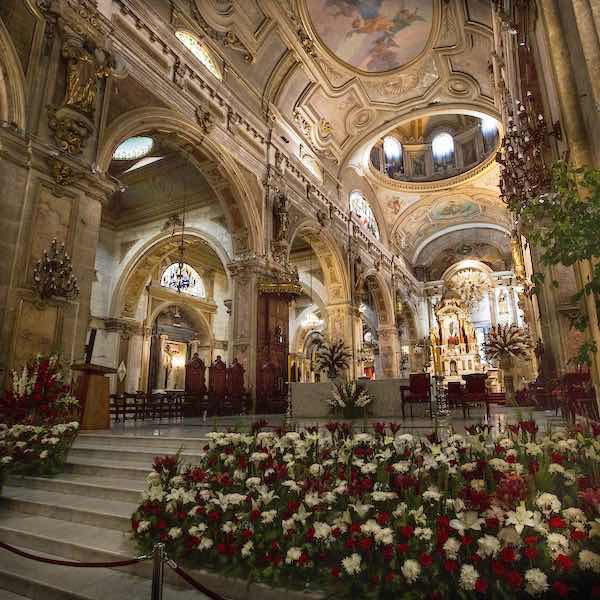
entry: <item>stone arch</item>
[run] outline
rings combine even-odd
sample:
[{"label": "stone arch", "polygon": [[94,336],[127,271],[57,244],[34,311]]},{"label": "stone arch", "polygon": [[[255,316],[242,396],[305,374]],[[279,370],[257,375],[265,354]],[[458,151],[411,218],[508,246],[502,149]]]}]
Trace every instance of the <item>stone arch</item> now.
[{"label": "stone arch", "polygon": [[357,289],[361,290],[367,287],[371,293],[374,301],[380,327],[385,327],[395,324],[395,316],[393,296],[389,286],[386,281],[378,271],[374,269],[369,269],[362,274],[357,283]]},{"label": "stone arch", "polygon": [[26,78],[10,35],[4,24],[0,18],[0,121],[14,125],[22,130],[26,129]]},{"label": "stone arch", "polygon": [[211,325],[203,313],[188,303],[180,301],[177,297],[171,300],[166,300],[155,307],[148,320],[148,324],[151,328],[159,315],[170,306],[177,306],[183,310],[186,315],[190,317],[196,328],[206,334],[210,345],[214,345],[214,337]]},{"label": "stone arch", "polygon": [[[157,253],[164,244],[173,237],[169,232],[161,232],[142,245],[129,260],[123,269],[113,292],[110,310],[110,316],[122,316],[131,318],[135,317],[135,311],[146,283],[152,272],[161,262],[161,255]],[[230,260],[228,253],[219,242],[204,232],[194,229],[187,229],[185,238],[199,239],[208,245],[217,255],[221,261],[227,274],[228,286],[232,285],[230,273],[227,266]]]},{"label": "stone arch", "polygon": [[256,190],[245,182],[229,152],[205,134],[203,130],[184,116],[170,109],[159,107],[150,107],[130,111],[116,119],[107,130],[98,154],[97,166],[100,172],[107,172],[115,149],[121,142],[130,137],[154,131],[173,135],[174,140],[187,147],[191,161],[204,175],[223,208],[234,243],[234,251],[250,250],[261,253],[261,219],[259,208],[261,199],[256,197]]},{"label": "stone arch", "polygon": [[349,302],[349,281],[346,265],[341,250],[332,235],[328,232],[317,222],[312,219],[306,219],[297,224],[291,233],[288,252],[288,256],[294,240],[298,236],[303,237],[310,245],[318,259],[323,272],[328,295],[328,302],[332,304]]}]

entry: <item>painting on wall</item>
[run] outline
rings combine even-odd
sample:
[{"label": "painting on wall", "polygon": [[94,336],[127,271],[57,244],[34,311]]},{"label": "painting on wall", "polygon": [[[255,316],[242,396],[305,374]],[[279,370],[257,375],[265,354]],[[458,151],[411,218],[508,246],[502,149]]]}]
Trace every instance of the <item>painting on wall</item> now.
[{"label": "painting on wall", "polygon": [[433,16],[433,0],[307,0],[308,11],[314,27],[324,44],[340,59],[356,69],[372,73],[383,72],[398,68],[415,58],[425,49],[430,34]]},{"label": "painting on wall", "polygon": [[442,201],[432,208],[430,212],[430,216],[432,220],[436,221],[468,218],[477,215],[481,212],[479,205],[472,201],[468,200],[457,200],[451,199]]}]

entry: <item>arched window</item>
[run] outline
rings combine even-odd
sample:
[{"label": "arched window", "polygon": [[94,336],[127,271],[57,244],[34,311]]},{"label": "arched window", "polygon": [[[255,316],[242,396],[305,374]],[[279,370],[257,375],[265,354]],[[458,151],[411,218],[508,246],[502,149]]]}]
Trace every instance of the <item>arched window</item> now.
[{"label": "arched window", "polygon": [[446,132],[442,132],[435,136],[432,141],[432,152],[434,167],[445,167],[453,163],[454,159],[454,141],[452,135]]},{"label": "arched window", "polygon": [[403,173],[402,146],[396,138],[391,136],[386,136],[383,141],[383,146],[385,165],[385,169],[388,176],[392,178],[396,178]]},{"label": "arched window", "polygon": [[220,66],[210,50],[195,36],[189,32],[180,30],[176,32],[176,36],[194,55],[217,79],[222,80],[222,74]]},{"label": "arched window", "polygon": [[181,277],[183,281],[189,284],[187,287],[182,287],[180,292],[197,297],[206,297],[206,292],[204,284],[201,278],[195,269],[186,263],[182,263],[176,262],[166,268],[162,275],[160,285],[166,288],[177,290],[177,282],[181,271]]},{"label": "arched window", "polygon": [[351,212],[357,216],[361,225],[367,229],[376,239],[380,239],[379,229],[374,214],[370,205],[360,191],[352,191],[349,197],[350,208]]},{"label": "arched window", "polygon": [[484,147],[486,152],[492,149],[493,146],[495,145],[498,134],[498,128],[496,119],[489,117],[485,117],[481,119],[481,130],[484,142]]},{"label": "arched window", "polygon": [[154,141],[152,137],[142,136],[134,136],[123,141],[116,149],[113,155],[113,159],[122,161],[137,160],[147,156],[154,149]]}]

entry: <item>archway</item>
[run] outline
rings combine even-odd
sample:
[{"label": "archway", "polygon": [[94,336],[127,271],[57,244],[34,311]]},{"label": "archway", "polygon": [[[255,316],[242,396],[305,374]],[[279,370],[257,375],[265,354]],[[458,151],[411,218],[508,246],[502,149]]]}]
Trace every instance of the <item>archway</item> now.
[{"label": "archway", "polygon": [[0,20],[0,122],[14,125],[20,129],[26,129],[26,79],[18,55],[9,33],[1,19]]}]

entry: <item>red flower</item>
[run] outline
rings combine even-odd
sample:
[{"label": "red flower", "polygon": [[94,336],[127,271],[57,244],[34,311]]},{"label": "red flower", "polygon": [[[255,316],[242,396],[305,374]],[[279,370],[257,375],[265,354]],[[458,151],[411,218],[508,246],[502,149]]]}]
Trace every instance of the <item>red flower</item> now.
[{"label": "red flower", "polygon": [[407,552],[408,550],[408,545],[404,543],[401,543],[396,545],[396,550],[399,555],[401,555]]},{"label": "red flower", "polygon": [[405,526],[399,529],[402,536],[408,539],[412,537],[414,530],[415,529],[411,526]]},{"label": "red flower", "polygon": [[478,578],[475,585],[475,590],[479,593],[485,594],[486,593],[488,588],[488,584],[487,581],[481,578]]},{"label": "red flower", "polygon": [[314,540],[315,536],[315,529],[312,527],[311,527],[306,531],[305,535],[305,539],[310,542],[311,542]]},{"label": "red flower", "polygon": [[162,530],[167,528],[167,522],[163,519],[159,519],[156,526],[158,528],[156,529]]},{"label": "red flower", "polygon": [[388,583],[392,583],[394,580],[396,575],[394,571],[389,571],[385,576],[385,581]]},{"label": "red flower", "polygon": [[372,585],[378,585],[380,580],[378,575],[374,574],[376,575],[372,575],[370,579]]},{"label": "red flower", "polygon": [[253,535],[253,533],[251,529],[245,528],[241,533],[242,537],[246,540],[250,539]]},{"label": "red flower", "polygon": [[359,545],[362,550],[367,552],[370,548],[372,544],[372,540],[368,537],[364,537],[359,541]]},{"label": "red flower", "polygon": [[331,570],[331,576],[335,578],[339,578],[341,573],[341,571],[339,567],[333,567]]},{"label": "red flower", "polygon": [[551,517],[548,522],[549,527],[552,529],[563,529],[567,526],[565,522],[561,517],[555,516],[556,517]]},{"label": "red flower", "polygon": [[261,513],[258,509],[255,509],[250,512],[250,519],[251,521],[255,521],[259,518]]},{"label": "red flower", "polygon": [[563,598],[567,598],[569,593],[569,587],[563,582],[559,580],[558,580],[553,583],[552,588],[557,595]]},{"label": "red flower", "polygon": [[443,563],[444,568],[447,572],[452,573],[457,571],[458,569],[458,561],[449,559],[445,559]]},{"label": "red flower", "polygon": [[381,526],[383,527],[384,526],[390,521],[390,517],[389,513],[383,512],[385,513],[378,513],[376,519],[377,523]]},{"label": "red flower", "polygon": [[496,517],[491,517],[486,519],[486,526],[490,529],[497,529],[499,526],[499,521]]},{"label": "red flower", "polygon": [[559,567],[567,571],[571,570],[573,566],[573,562],[571,558],[566,555],[562,554],[561,554],[555,559],[555,564]]},{"label": "red flower", "polygon": [[506,581],[512,588],[517,589],[521,587],[523,580],[523,576],[519,572],[515,571],[509,571],[505,576]]},{"label": "red flower", "polygon": [[513,549],[509,547],[506,547],[501,550],[500,555],[501,560],[507,563],[511,563],[515,561],[516,557],[515,553]]},{"label": "red flower", "polygon": [[538,536],[532,535],[528,535],[523,538],[524,543],[529,546],[532,546],[537,544],[539,540]]},{"label": "red flower", "polygon": [[506,570],[506,568],[502,562],[497,560],[492,560],[492,572],[493,570],[495,576],[497,577],[501,577],[505,574]]},{"label": "red flower", "polygon": [[571,539],[572,539],[576,541],[581,541],[587,538],[587,533],[584,531],[573,529],[570,535]]},{"label": "red flower", "polygon": [[536,548],[532,546],[528,546],[523,550],[523,554],[530,560],[533,560],[537,555],[537,550]]},{"label": "red flower", "polygon": [[433,560],[430,554],[424,553],[420,555],[419,559],[419,563],[425,568],[431,566],[433,562]]},{"label": "red flower", "polygon": [[392,560],[394,555],[394,548],[392,545],[388,545],[383,548],[384,559],[388,561]]}]

